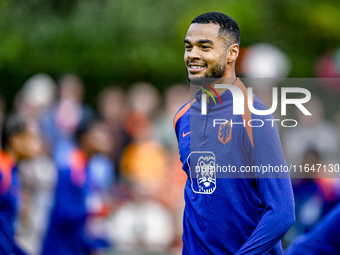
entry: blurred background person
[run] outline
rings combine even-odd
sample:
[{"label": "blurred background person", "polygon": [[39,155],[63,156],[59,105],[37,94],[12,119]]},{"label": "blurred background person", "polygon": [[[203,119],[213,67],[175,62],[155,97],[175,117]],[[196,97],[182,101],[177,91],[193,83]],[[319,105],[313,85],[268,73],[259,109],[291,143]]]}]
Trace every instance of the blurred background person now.
[{"label": "blurred background person", "polygon": [[299,236],[286,251],[284,255],[306,255],[304,254],[313,255],[335,255],[340,254],[340,246],[339,242],[340,230],[339,226],[340,220],[340,203],[334,209],[325,216],[319,224],[318,224],[307,234]]},{"label": "blurred background person", "polygon": [[46,143],[56,164],[63,164],[69,153],[75,145],[75,132],[78,126],[83,122],[85,122],[93,116],[93,110],[88,106],[83,103],[84,90],[84,86],[80,78],[73,74],[68,74],[61,77],[58,83],[59,87],[59,92],[58,99],[54,106],[44,115],[42,122]]},{"label": "blurred background person", "polygon": [[0,248],[1,254],[26,254],[16,243],[15,238],[15,224],[17,210],[19,205],[20,189],[20,182],[17,164],[19,162],[26,159],[31,159],[39,155],[41,148],[41,144],[37,127],[33,121],[18,115],[10,115],[4,121],[1,134],[1,143],[2,149],[0,152],[0,210]]},{"label": "blurred background person", "polygon": [[131,138],[128,134],[125,129],[125,124],[129,109],[126,106],[127,104],[124,91],[118,87],[114,86],[111,86],[101,90],[97,98],[97,107],[100,117],[105,121],[109,128],[111,134],[112,144],[112,148],[110,158],[114,167],[116,179],[118,181],[121,176],[120,166],[120,162],[121,156],[125,148],[130,142]]},{"label": "blurred background person", "polygon": [[[85,254],[90,254],[97,249],[108,246],[103,229],[97,230],[91,221],[92,217],[103,215],[107,216],[109,208],[105,205],[105,198],[104,194],[100,192],[105,190],[105,188],[101,189],[100,185],[101,181],[96,181],[90,178],[91,173],[99,175],[95,171],[100,171],[100,167],[103,163],[90,163],[92,158],[101,155],[103,158],[96,158],[101,161],[108,154],[111,148],[111,142],[107,126],[103,122],[96,120],[90,120],[78,127],[76,132],[77,146],[71,152],[68,157],[64,159],[66,163],[63,167],[58,167],[58,181],[56,186],[54,204],[51,211],[49,224],[43,246],[42,254],[58,254],[62,255]],[[113,170],[109,169],[105,168],[100,174],[105,180]],[[95,164],[96,169],[90,169]]]},{"label": "blurred background person", "polygon": [[[41,241],[44,235],[47,225],[48,211],[51,207],[56,176],[56,170],[47,150],[46,144],[42,143],[42,149],[39,157],[22,162],[19,167],[22,177],[22,207],[19,214],[18,225],[19,226],[16,237],[20,245],[31,254],[39,254],[41,247]],[[15,101],[15,109],[17,113],[35,123],[39,126],[40,134],[44,131],[40,128],[42,119],[55,101],[56,95],[56,85],[53,79],[48,75],[44,73],[39,73],[30,77],[23,85],[23,86],[16,96]]]},{"label": "blurred background person", "polygon": [[[301,178],[293,178],[293,187],[295,202],[296,221],[285,237],[285,242],[288,243],[292,242],[297,236],[307,233],[317,225],[340,201],[340,185],[336,178],[326,178],[316,171],[308,171],[310,172],[305,172]],[[326,164],[326,162],[322,161],[317,150],[310,148],[306,150],[302,163],[302,166],[309,166],[307,167],[317,166],[317,164]]]},{"label": "blurred background person", "polygon": [[172,180],[166,180],[166,174],[168,170],[168,153],[166,149],[153,135],[155,117],[159,111],[159,107],[160,97],[153,85],[146,83],[136,83],[131,88],[128,94],[129,112],[125,127],[132,140],[123,152],[121,162],[122,176],[127,182],[130,192],[129,199],[126,200],[117,208],[110,221],[112,233],[118,251],[134,251],[143,250],[147,252],[165,252],[169,251],[174,239],[173,215],[164,201],[164,190],[169,191],[169,183]]},{"label": "blurred background person", "polygon": [[30,77],[23,85],[23,86],[16,96],[15,101],[15,110],[24,116],[31,119],[35,121],[40,121],[43,116],[55,101],[56,97],[56,85],[53,79],[48,75],[44,73],[37,73]]},{"label": "blurred background person", "polygon": [[121,164],[122,174],[125,179],[134,184],[143,186],[152,193],[157,193],[161,186],[164,177],[166,162],[166,150],[158,141],[153,138],[153,123],[154,119],[160,99],[159,95],[155,88],[151,84],[143,83],[135,83],[129,92],[128,99],[130,110],[126,123],[126,130],[132,139],[131,143],[127,146],[122,155]]}]

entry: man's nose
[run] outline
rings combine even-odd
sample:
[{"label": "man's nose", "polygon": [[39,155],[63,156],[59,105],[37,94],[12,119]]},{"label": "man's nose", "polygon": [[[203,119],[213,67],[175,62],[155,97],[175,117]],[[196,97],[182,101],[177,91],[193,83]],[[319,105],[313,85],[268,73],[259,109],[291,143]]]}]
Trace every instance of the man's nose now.
[{"label": "man's nose", "polygon": [[191,60],[197,59],[201,59],[201,57],[200,52],[198,47],[193,47],[191,51],[189,53],[188,58]]}]

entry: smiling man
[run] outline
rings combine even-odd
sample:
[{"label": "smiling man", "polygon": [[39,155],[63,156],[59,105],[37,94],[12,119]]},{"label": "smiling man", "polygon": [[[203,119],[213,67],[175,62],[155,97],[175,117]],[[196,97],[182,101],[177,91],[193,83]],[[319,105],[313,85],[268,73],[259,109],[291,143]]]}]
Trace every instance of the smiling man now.
[{"label": "smiling man", "polygon": [[[197,78],[232,78],[236,77],[235,72],[235,62],[238,56],[240,39],[239,41],[240,31],[236,22],[229,17],[225,15],[217,13],[207,13],[209,14],[204,14],[194,19],[187,32],[186,39],[184,40],[185,46],[185,52],[184,59],[187,67],[188,77],[189,80]],[[219,23],[216,18],[224,18],[224,22]],[[216,19],[216,23],[212,21]]]},{"label": "smiling man", "polygon": [[[239,53],[240,31],[236,22],[227,15],[216,12],[201,14],[193,20],[186,34],[184,58],[189,81],[195,85],[200,85],[194,99],[183,106],[174,117],[174,126],[178,141],[180,157],[188,177],[184,192],[186,202],[183,220],[183,254],[248,254],[282,254],[281,238],[294,222],[294,201],[289,173],[247,172],[243,170],[265,166],[274,168],[286,166],[277,127],[274,123],[256,129],[244,124],[254,119],[274,119],[273,115],[261,116],[253,114],[247,109],[243,115],[234,115],[232,107],[233,96],[230,90],[213,88],[215,84],[232,84],[241,90],[247,100],[246,88],[235,75],[235,63]],[[207,115],[201,115],[203,91],[209,94],[215,93],[221,103],[217,105],[214,97],[207,104]],[[257,97],[252,95],[254,108],[261,110],[267,109]],[[215,119],[223,119],[231,121],[218,125],[213,125]]]}]

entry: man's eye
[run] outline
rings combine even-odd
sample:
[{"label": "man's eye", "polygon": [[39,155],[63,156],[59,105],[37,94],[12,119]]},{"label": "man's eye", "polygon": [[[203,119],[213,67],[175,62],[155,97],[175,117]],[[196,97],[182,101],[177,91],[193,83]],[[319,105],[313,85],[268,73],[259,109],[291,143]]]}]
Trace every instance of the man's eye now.
[{"label": "man's eye", "polygon": [[192,49],[192,46],[188,45],[185,45],[185,49]]},{"label": "man's eye", "polygon": [[204,45],[200,48],[205,49],[210,49],[212,47]]}]

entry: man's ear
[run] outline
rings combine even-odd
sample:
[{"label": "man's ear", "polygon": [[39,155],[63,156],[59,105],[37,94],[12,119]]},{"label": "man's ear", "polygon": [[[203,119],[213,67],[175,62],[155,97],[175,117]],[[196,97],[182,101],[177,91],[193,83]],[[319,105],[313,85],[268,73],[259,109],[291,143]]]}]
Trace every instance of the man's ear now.
[{"label": "man's ear", "polygon": [[227,51],[227,62],[230,63],[236,61],[237,57],[238,59],[239,51],[239,45],[237,44],[233,44],[230,46],[229,47]]}]

